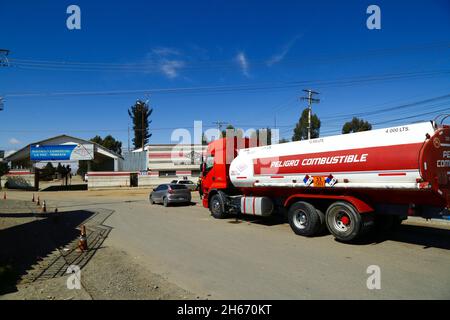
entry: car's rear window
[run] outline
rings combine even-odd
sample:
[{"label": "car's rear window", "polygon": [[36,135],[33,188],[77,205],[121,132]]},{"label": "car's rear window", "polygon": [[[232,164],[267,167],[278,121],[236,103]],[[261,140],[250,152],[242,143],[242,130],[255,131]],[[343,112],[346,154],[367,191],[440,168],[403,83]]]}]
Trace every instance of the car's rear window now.
[{"label": "car's rear window", "polygon": [[186,189],[186,186],[181,184],[178,184],[174,185],[170,185],[170,188],[174,190],[181,189]]}]

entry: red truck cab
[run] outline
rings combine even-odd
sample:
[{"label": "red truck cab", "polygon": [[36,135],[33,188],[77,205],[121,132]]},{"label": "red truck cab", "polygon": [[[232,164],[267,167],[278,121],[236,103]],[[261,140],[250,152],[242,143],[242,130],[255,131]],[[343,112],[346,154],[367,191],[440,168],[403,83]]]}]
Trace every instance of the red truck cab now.
[{"label": "red truck cab", "polygon": [[233,138],[222,138],[211,142],[208,146],[206,155],[202,164],[202,181],[201,186],[203,193],[202,203],[205,208],[209,208],[209,201],[213,195],[217,194],[220,191],[232,191],[233,187],[229,178],[228,172],[231,161],[236,157],[239,149],[245,148],[249,147],[249,138],[241,138],[235,137]]}]

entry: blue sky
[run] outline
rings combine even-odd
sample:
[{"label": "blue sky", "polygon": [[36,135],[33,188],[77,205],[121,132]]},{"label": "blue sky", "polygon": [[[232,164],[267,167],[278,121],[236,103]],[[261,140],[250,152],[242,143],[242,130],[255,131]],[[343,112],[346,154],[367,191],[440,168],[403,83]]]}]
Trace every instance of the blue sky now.
[{"label": "blue sky", "polygon": [[[450,4],[447,0],[424,1],[328,1],[143,1],[131,0],[124,2],[98,1],[1,1],[0,5],[0,48],[10,49],[11,66],[0,68],[0,96],[5,96],[5,110],[0,112],[0,149],[15,150],[31,142],[64,133],[84,138],[110,133],[127,145],[128,109],[138,98],[145,99],[147,90],[153,107],[151,143],[170,143],[171,130],[165,128],[192,127],[194,120],[201,120],[209,128],[216,119],[244,127],[274,126],[275,118],[283,136],[289,137],[305,103],[297,99],[307,87],[320,91],[321,104],[314,105],[314,111],[322,120],[322,135],[337,133],[350,115],[404,104],[450,93],[450,24]],[[380,127],[433,118],[423,113],[450,109],[450,99],[434,102],[367,116],[368,120]],[[369,30],[366,26],[366,9],[371,3],[381,7],[381,30]],[[75,4],[81,8],[81,30],[67,30],[67,6]],[[189,93],[179,90],[169,93],[150,90],[168,88],[198,88]],[[374,75],[378,80],[372,82],[354,81],[358,77],[367,78]],[[199,89],[226,86],[225,91]],[[253,90],[237,90],[237,86],[251,86]],[[56,96],[50,94],[62,92],[75,94]],[[387,81],[387,73],[399,78]],[[351,83],[343,84],[343,79],[350,79]],[[129,93],[133,90],[143,90],[137,93]],[[117,94],[99,94],[106,91]],[[26,97],[26,93],[38,94]]]}]

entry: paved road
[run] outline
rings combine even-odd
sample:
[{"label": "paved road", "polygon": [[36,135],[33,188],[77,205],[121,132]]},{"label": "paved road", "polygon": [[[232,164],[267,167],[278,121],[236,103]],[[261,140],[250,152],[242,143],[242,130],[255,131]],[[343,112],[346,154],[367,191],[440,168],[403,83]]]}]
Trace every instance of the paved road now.
[{"label": "paved road", "polygon": [[[276,219],[262,220],[247,220],[236,224],[234,219],[216,220],[210,217],[209,212],[198,205],[169,207],[148,204],[146,191],[88,192],[74,192],[42,193],[40,198],[47,198],[50,207],[56,205],[65,210],[72,208],[104,208],[116,210],[106,223],[114,228],[105,244],[121,248],[132,254],[139,262],[153,272],[163,275],[171,282],[192,292],[215,299],[328,299],[332,298],[357,299],[450,299],[450,228],[441,226],[434,228],[411,224],[403,225],[397,234],[350,245],[336,242],[331,235],[313,238],[297,237],[287,225]],[[368,290],[366,284],[368,276],[366,272],[369,265],[378,265],[381,269],[381,290]],[[11,193],[10,198],[30,198],[30,193]]]}]

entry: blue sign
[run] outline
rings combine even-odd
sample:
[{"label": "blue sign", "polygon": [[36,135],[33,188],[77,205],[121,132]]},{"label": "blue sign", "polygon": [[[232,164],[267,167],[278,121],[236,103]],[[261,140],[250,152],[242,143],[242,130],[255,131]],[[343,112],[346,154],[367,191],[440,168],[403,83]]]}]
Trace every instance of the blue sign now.
[{"label": "blue sign", "polygon": [[32,145],[30,148],[30,159],[33,161],[52,161],[75,160],[91,160],[94,158],[93,145],[77,145],[73,144],[71,145]]}]

